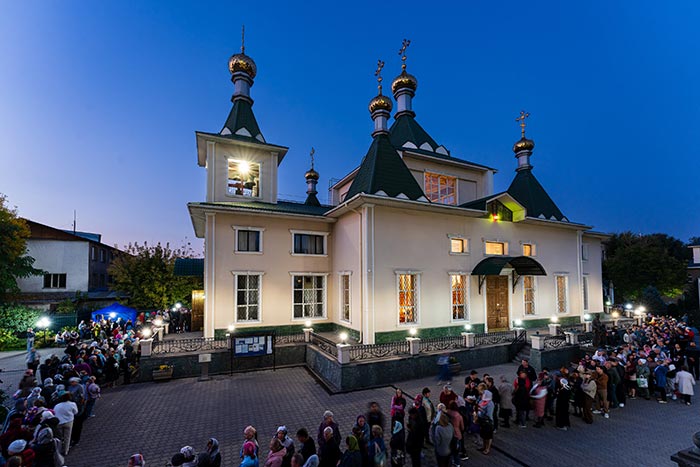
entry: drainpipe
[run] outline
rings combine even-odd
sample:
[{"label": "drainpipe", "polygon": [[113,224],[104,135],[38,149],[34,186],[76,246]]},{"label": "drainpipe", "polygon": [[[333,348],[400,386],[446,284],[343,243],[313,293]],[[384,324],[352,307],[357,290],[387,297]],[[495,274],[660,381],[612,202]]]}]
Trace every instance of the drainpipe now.
[{"label": "drainpipe", "polygon": [[362,285],[362,275],[364,270],[362,250],[363,251],[362,223],[362,214],[354,208],[349,209],[358,215],[359,219],[358,229],[359,237],[359,248],[358,252],[359,258],[359,271],[360,288],[359,286],[360,294],[360,298],[359,302],[361,306],[359,316],[359,334],[360,332],[359,341],[361,343],[363,343],[363,315],[364,303],[363,299],[364,291]]},{"label": "drainpipe", "polygon": [[579,296],[580,318],[580,322],[584,323],[585,321],[583,317],[585,313],[583,309],[583,296],[582,269],[582,231],[577,230],[577,264],[578,282]]}]

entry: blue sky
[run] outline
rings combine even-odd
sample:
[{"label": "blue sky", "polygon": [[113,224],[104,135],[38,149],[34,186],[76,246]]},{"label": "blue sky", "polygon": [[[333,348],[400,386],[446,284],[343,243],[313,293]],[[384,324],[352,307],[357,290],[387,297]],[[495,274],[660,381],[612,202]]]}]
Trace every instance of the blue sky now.
[{"label": "blue sky", "polygon": [[196,165],[195,130],[219,132],[228,114],[233,89],[227,68],[228,57],[240,49],[240,24],[246,24],[246,51],[258,64],[258,76],[252,89],[256,117],[268,142],[291,147],[280,169],[279,193],[287,199],[303,199],[309,148],[315,146],[321,188],[358,166],[370,143],[371,122],[366,104],[377,93],[373,74],[378,57],[386,61],[385,74],[388,83],[400,70],[399,47],[404,36],[413,40],[408,52],[408,70],[419,79],[414,109],[422,126],[455,156],[497,168],[495,190],[506,189],[517,165],[510,148],[520,135],[514,119],[522,108],[531,112],[527,134],[537,143],[532,159],[535,174],[567,217],[602,231],[665,232],[685,240],[700,233],[697,210],[700,205],[698,141],[700,137],[699,2],[435,2],[135,2],[5,2],[0,21],[0,189],[25,217],[61,228],[70,228],[74,208],[78,213],[78,229],[101,232],[107,244],[165,240],[177,245],[194,236],[185,203],[204,200],[205,171]]}]

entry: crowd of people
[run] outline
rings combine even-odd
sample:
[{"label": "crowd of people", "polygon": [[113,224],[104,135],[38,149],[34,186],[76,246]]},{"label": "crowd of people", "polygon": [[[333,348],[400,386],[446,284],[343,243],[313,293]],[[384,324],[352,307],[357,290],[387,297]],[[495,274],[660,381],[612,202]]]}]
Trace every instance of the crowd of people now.
[{"label": "crowd of people", "polygon": [[[581,360],[554,370],[543,368],[538,372],[526,359],[522,361],[511,381],[509,375],[493,376],[472,371],[465,379],[463,392],[459,395],[448,382],[435,397],[428,386],[419,394],[410,396],[397,389],[388,403],[388,415],[384,413],[377,401],[369,403],[367,411],[357,416],[352,427],[342,431],[332,411],[326,410],[315,433],[303,427],[291,432],[286,426],[280,426],[268,441],[259,441],[257,430],[252,426],[245,427],[239,459],[229,460],[229,466],[239,462],[240,467],[382,467],[421,466],[427,456],[434,457],[439,467],[460,466],[475,444],[483,455],[489,456],[495,433],[512,426],[542,428],[549,424],[563,431],[570,429],[572,415],[591,425],[598,414],[604,420],[610,417],[611,410],[624,408],[628,398],[656,399],[661,404],[676,400],[690,406],[699,375],[700,351],[696,331],[684,323],[665,317],[655,317],[642,324],[606,332],[607,345],[585,355]],[[101,322],[99,336],[89,344],[71,336],[62,358],[52,355],[39,366],[40,379],[29,367],[14,396],[16,411],[11,418],[9,430],[0,437],[3,463],[12,467],[61,467],[70,448],[79,442],[84,422],[94,416],[95,405],[100,396],[100,384],[109,384],[119,377],[120,362],[138,359],[138,325],[129,330],[119,322]],[[170,465],[188,467],[219,467],[223,464],[218,439],[209,438],[205,449],[198,453],[192,446],[186,446],[170,458]],[[134,454],[128,460],[128,467],[145,467],[144,455]]]}]

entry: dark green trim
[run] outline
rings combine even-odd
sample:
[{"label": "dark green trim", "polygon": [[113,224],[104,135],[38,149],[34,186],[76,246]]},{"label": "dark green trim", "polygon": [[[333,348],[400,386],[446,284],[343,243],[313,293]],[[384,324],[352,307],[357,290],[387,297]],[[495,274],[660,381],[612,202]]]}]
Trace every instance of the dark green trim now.
[{"label": "dark green trim", "polygon": [[[523,320],[523,324],[522,327],[526,329],[547,328],[551,322],[549,318],[542,318],[544,319],[539,319]],[[567,325],[578,324],[581,322],[579,316],[568,316],[564,317],[560,317],[558,323],[563,327]]]},{"label": "dark green trim", "polygon": [[[297,325],[275,326],[265,326],[243,327],[237,328],[237,331],[249,333],[264,331],[274,331],[279,335],[287,335],[303,333],[304,324]],[[313,323],[312,327],[316,333],[334,333],[339,334],[344,331],[348,333],[350,339],[358,341],[360,335],[359,331],[331,322],[325,322],[323,323]],[[215,329],[215,338],[219,339],[223,339],[228,331],[227,329]]]},{"label": "dark green trim", "polygon": [[[451,336],[458,336],[465,331],[464,325],[455,326],[432,328],[419,328],[416,337],[423,338],[429,338]],[[382,343],[397,342],[401,341],[407,337],[410,337],[409,332],[409,327],[404,330],[392,331],[375,333],[375,343]],[[473,324],[472,329],[468,332],[477,333],[484,333],[484,324]]]}]

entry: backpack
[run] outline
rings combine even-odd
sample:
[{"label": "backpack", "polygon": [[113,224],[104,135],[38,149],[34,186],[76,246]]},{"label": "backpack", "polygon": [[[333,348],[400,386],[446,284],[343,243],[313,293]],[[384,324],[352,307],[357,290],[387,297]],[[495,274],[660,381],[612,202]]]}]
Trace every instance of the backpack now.
[{"label": "backpack", "polygon": [[375,442],[375,446],[374,463],[375,467],[385,467],[386,463],[386,452],[380,449],[379,445]]}]

